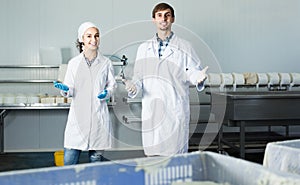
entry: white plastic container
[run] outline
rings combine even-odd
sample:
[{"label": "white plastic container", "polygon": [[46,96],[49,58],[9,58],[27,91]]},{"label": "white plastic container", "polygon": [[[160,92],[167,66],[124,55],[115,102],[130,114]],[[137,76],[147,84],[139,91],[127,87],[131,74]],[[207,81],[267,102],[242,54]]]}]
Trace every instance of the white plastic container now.
[{"label": "white plastic container", "polygon": [[269,84],[272,85],[278,85],[280,82],[280,78],[278,73],[274,72],[270,73],[267,73],[269,81]]},{"label": "white plastic container", "polygon": [[30,94],[29,96],[28,94],[27,100],[28,98],[28,103],[32,104],[36,103],[40,103],[40,97],[38,95]]},{"label": "white plastic container", "polygon": [[211,85],[217,85],[217,86],[221,85],[222,81],[221,76],[219,73],[209,73],[208,76],[208,84]]},{"label": "white plastic container", "polygon": [[287,172],[300,175],[300,139],[296,139],[298,140],[292,140],[277,142],[268,143],[265,152],[264,158],[263,165],[270,169],[286,172]]},{"label": "white plastic container", "polygon": [[258,82],[256,82],[260,85],[265,85],[269,83],[269,79],[267,74],[265,73],[257,73]]},{"label": "white plastic container", "polygon": [[3,96],[5,95],[1,94],[0,95],[0,104],[3,104]]},{"label": "white plastic container", "polygon": [[19,95],[16,95],[15,99],[15,103],[19,104],[22,103],[27,103],[27,99],[26,95],[22,94],[17,94]]},{"label": "white plastic container", "polygon": [[67,102],[65,97],[60,96],[56,96],[55,98],[55,102],[58,103],[66,103]]},{"label": "white plastic container", "polygon": [[221,73],[220,76],[221,74],[222,84],[223,85],[233,85],[234,81],[233,76],[231,73]]},{"label": "white plastic container", "polygon": [[4,94],[3,100],[3,104],[15,104],[15,95],[11,94],[6,94],[5,96]]},{"label": "white plastic container", "polygon": [[244,85],[245,83],[244,75],[241,73],[232,73],[233,78],[234,80],[234,84],[239,85]]},{"label": "white plastic container", "polygon": [[41,103],[46,104],[54,104],[55,102],[55,97],[53,96],[45,96],[41,97]]}]

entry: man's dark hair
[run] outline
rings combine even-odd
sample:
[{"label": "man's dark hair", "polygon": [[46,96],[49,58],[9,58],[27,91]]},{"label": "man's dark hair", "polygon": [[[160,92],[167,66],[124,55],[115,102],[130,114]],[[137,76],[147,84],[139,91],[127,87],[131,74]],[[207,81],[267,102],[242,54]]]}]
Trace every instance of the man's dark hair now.
[{"label": "man's dark hair", "polygon": [[155,17],[156,12],[168,9],[172,10],[171,11],[172,18],[173,17],[175,17],[175,13],[173,7],[172,8],[169,4],[165,3],[160,3],[158,4],[154,7],[154,8],[152,12],[152,18],[156,18]]}]

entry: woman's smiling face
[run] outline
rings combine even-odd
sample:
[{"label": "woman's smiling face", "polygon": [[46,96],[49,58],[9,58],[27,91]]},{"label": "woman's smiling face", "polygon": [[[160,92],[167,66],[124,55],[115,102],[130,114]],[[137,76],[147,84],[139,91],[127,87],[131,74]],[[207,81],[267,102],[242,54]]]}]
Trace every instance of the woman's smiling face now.
[{"label": "woman's smiling face", "polygon": [[87,29],[84,34],[83,36],[84,50],[97,50],[100,43],[100,34],[98,29],[94,27],[90,27],[92,28]]}]

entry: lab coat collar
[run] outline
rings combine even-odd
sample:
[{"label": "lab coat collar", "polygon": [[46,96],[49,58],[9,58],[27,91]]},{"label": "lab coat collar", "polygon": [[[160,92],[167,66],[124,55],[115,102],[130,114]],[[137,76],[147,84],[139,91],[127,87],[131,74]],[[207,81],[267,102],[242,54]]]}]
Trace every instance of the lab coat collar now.
[{"label": "lab coat collar", "polygon": [[101,52],[98,51],[97,57],[95,63],[95,64],[99,65],[98,64],[104,65],[103,66],[107,63],[111,61],[110,60],[109,58],[104,56]]},{"label": "lab coat collar", "polygon": [[161,56],[161,60],[163,60],[167,58],[173,54],[174,53],[173,49],[169,46],[165,49],[164,54],[165,55]]},{"label": "lab coat collar", "polygon": [[[174,33],[170,41],[168,46],[166,48],[164,52],[164,54],[160,59],[160,60],[164,60],[169,57],[174,53],[174,43],[177,37],[176,37],[175,33]],[[147,51],[152,53],[153,57],[154,57],[158,58],[158,44],[159,44],[157,40],[157,36],[155,35],[151,40],[151,44],[149,44]]]},{"label": "lab coat collar", "polygon": [[[97,51],[97,56],[95,60],[92,64],[91,66],[100,64],[101,63],[106,63],[109,59],[103,56],[101,52]],[[84,55],[83,54],[83,53],[80,54],[82,58],[82,61],[86,62],[85,59]]]}]

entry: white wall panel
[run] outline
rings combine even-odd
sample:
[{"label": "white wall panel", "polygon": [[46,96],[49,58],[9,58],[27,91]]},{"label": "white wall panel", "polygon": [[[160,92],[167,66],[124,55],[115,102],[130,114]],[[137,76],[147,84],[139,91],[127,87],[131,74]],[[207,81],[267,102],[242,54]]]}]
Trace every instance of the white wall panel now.
[{"label": "white wall panel", "polygon": [[[188,29],[200,36],[211,48],[217,57],[224,72],[236,71],[243,72],[247,70],[256,71],[267,71],[298,72],[295,66],[299,66],[298,61],[300,57],[297,47],[300,40],[300,10],[300,2],[296,0],[255,0],[250,1],[228,0],[199,0],[179,1],[168,1],[175,7],[176,19],[175,23]],[[101,49],[106,54],[113,53],[127,46],[120,46],[120,40],[136,34],[148,36],[155,29],[150,27],[141,27],[137,30],[134,26],[126,32],[110,34],[113,30],[135,22],[151,20],[151,11],[157,0],[144,2],[136,0],[123,1],[119,0],[106,1],[90,0],[84,2],[77,0],[52,0],[41,1],[35,0],[22,1],[16,0],[3,0],[0,9],[2,26],[0,37],[4,44],[0,45],[0,64],[39,64],[39,49],[45,47],[69,48],[72,52],[65,56],[65,60],[78,53],[74,45],[78,25],[84,21],[89,20],[98,24],[104,37]],[[123,50],[130,53],[130,58],[134,58],[135,48]]]},{"label": "white wall panel", "polygon": [[38,63],[38,56],[36,51],[39,49],[39,17],[40,1],[36,0],[25,1],[15,0],[10,0],[2,4],[0,9],[2,13],[3,12],[5,20],[1,20],[1,29],[4,29],[4,34],[0,34],[1,42],[6,44],[1,44],[0,49],[5,52],[0,56],[0,64],[34,64]]},{"label": "white wall panel", "polygon": [[[296,53],[297,44],[300,40],[300,18],[300,2],[296,0],[290,0],[286,1],[282,0],[247,1],[231,0],[215,0],[211,1],[203,0],[193,0],[184,4],[185,13],[192,12],[196,12],[194,17],[190,14],[185,14],[184,25],[193,30],[202,38],[207,42],[214,52],[217,57],[224,72],[228,72],[237,71],[241,72],[250,71],[262,72],[269,71],[282,71],[286,72],[295,71],[299,71],[300,66],[299,61],[300,55]],[[298,68],[293,67],[298,66]]]}]

